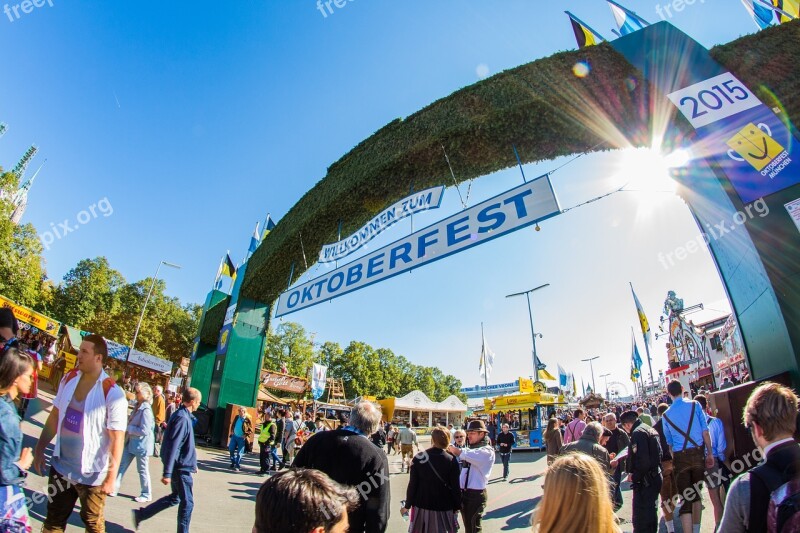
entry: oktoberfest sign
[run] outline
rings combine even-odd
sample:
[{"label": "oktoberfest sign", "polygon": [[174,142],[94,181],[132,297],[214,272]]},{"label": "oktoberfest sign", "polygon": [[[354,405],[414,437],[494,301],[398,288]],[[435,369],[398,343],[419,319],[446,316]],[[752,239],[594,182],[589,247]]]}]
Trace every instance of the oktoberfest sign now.
[{"label": "oktoberfest sign", "polygon": [[460,212],[338,268],[320,277],[289,289],[280,296],[276,308],[276,316],[279,317],[326,301],[475,246],[556,215],[560,212],[557,200],[547,175],[545,175]]},{"label": "oktoberfest sign", "polygon": [[444,186],[440,186],[417,192],[397,202],[377,215],[369,222],[350,236],[335,243],[324,245],[319,254],[319,263],[325,263],[337,261],[356,251],[383,231],[397,222],[415,213],[440,207]]},{"label": "oktoberfest sign", "polygon": [[261,385],[268,388],[295,393],[302,393],[306,391],[308,383],[306,379],[285,374],[266,371],[262,371],[261,376]]}]

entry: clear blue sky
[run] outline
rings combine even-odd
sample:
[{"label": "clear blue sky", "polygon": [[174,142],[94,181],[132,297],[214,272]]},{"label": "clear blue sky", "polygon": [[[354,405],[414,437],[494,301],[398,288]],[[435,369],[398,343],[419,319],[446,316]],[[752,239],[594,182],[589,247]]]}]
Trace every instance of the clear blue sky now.
[{"label": "clear blue sky", "polygon": [[[42,232],[69,218],[106,197],[114,211],[55,241],[45,255],[49,277],[57,281],[82,258],[103,255],[131,281],[151,276],[161,258],[181,265],[183,270],[163,270],[170,295],[201,303],[213,281],[220,255],[230,248],[236,261],[243,259],[254,224],[269,212],[278,221],[339,157],[390,120],[404,116],[485,76],[576,46],[564,9],[569,9],[609,38],[614,19],[603,0],[458,2],[352,0],[324,18],[312,0],[240,2],[70,2],[55,0],[13,20],[0,12],[0,48],[5,52],[0,90],[0,118],[10,129],[0,142],[0,163],[10,169],[30,142],[42,149],[30,171],[46,158],[48,162],[33,189],[25,219]],[[478,383],[481,320],[497,359],[491,382],[509,381],[531,372],[530,337],[525,299],[507,300],[503,296],[549,282],[551,286],[534,295],[534,311],[540,357],[554,373],[557,362],[588,381],[590,369],[579,359],[599,354],[595,373],[612,372],[611,380],[629,385],[630,326],[637,323],[628,283],[633,282],[651,322],[656,325],[667,290],[676,290],[688,305],[700,302],[713,309],[694,318],[714,318],[729,308],[708,251],[697,252],[667,270],[656,259],[699,234],[683,202],[669,193],[625,192],[544,222],[541,233],[528,229],[287,318],[301,323],[321,341],[361,340],[397,351],[416,363],[437,365],[469,385]],[[583,157],[552,176],[562,207],[569,207],[627,183],[618,152]],[[700,0],[669,19],[706,46],[729,41],[756,29],[738,0]],[[520,183],[516,170],[485,177],[473,183],[471,204]],[[441,208],[418,218],[415,224],[431,223],[459,209],[452,186]],[[630,0],[626,4],[654,23],[667,2]],[[653,369],[666,367],[662,342],[654,346]],[[546,172],[562,161],[526,166],[527,176]],[[391,242],[409,228],[400,223],[377,243]]]}]

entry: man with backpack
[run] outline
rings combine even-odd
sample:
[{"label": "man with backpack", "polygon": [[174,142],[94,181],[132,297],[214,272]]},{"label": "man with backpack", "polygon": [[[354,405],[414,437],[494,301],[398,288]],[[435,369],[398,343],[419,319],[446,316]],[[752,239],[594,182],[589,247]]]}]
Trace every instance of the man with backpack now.
[{"label": "man with backpack", "polygon": [[44,473],[45,451],[49,443],[56,437],[49,473],[47,494],[54,493],[48,500],[47,511],[42,531],[46,533],[64,532],[76,502],[80,500],[80,514],[87,532],[105,532],[104,508],[107,494],[115,492],[115,483],[124,447],[124,439],[128,421],[128,405],[123,391],[103,370],[103,364],[108,354],[107,345],[102,336],[91,334],[82,339],[77,357],[77,368],[68,372],[63,378],[53,402],[52,410],[45,424],[34,453],[34,467],[40,474]]},{"label": "man with backpack", "polygon": [[751,531],[768,532],[791,532],[800,530],[800,513],[797,509],[800,490],[800,446],[794,439],[798,413],[798,398],[791,389],[775,383],[766,382],[755,389],[749,397],[743,412],[743,423],[766,458],[765,462],[735,479],[730,487],[719,531],[734,533]]}]

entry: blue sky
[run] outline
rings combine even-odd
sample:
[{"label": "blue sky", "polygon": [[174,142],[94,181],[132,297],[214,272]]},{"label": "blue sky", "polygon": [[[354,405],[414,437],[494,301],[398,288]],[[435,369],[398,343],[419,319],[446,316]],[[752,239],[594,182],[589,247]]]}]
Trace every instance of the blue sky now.
[{"label": "blue sky", "polygon": [[[31,142],[41,147],[29,173],[48,160],[32,191],[25,219],[43,233],[67,219],[80,229],[53,241],[45,255],[49,277],[58,280],[82,258],[103,255],[131,281],[152,275],[160,259],[183,265],[181,270],[162,270],[170,295],[201,303],[212,283],[220,256],[229,248],[235,260],[243,259],[254,224],[270,212],[277,221],[349,149],[394,118],[407,116],[435,100],[488,75],[576,46],[564,9],[569,9],[608,38],[614,19],[603,0],[471,2],[410,0],[405,2],[351,0],[324,18],[312,0],[237,2],[69,2],[55,0],[17,18],[0,13],[0,48],[5,49],[0,99],[0,120],[10,127],[0,142],[0,163],[10,169]],[[554,372],[557,362],[588,381],[589,369],[580,359],[599,354],[594,373],[629,386],[630,326],[637,324],[628,283],[633,282],[651,322],[656,325],[667,290],[676,290],[688,305],[703,302],[710,310],[692,317],[697,321],[721,315],[729,306],[707,250],[699,251],[665,270],[657,258],[695,238],[699,232],[682,200],[666,192],[623,192],[549,220],[538,233],[530,228],[355,293],[285,318],[302,323],[319,341],[355,339],[390,348],[419,364],[435,364],[470,385],[479,383],[480,322],[498,359],[490,381],[500,383],[531,373],[530,336],[525,299],[505,300],[504,295],[551,283],[533,298],[540,359]],[[554,174],[553,185],[564,209],[631,182],[630,190],[653,188],[618,152],[585,156]],[[697,0],[669,20],[708,47],[756,30],[738,0]],[[512,169],[473,182],[471,205],[520,183],[519,173]],[[440,209],[418,217],[415,227],[434,222],[460,209],[451,186]],[[626,4],[654,23],[668,2],[629,0]],[[76,216],[105,198],[114,212],[79,225]],[[553,169],[564,161],[525,166],[528,177]],[[662,341],[653,348],[653,370],[666,367]],[[375,244],[390,243],[409,229],[399,223]]]}]

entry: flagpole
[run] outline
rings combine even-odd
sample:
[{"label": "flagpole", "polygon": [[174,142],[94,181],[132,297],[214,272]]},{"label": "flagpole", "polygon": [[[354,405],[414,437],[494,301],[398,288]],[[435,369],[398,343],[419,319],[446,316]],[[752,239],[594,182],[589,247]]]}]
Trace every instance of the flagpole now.
[{"label": "flagpole", "polygon": [[769,3],[764,0],[757,0],[761,6],[773,10],[773,11],[785,16],[790,20],[794,20],[796,17],[785,11]]},{"label": "flagpole", "polygon": [[488,372],[486,351],[485,342],[485,337],[484,333],[483,322],[481,322],[482,338],[482,358],[484,374],[485,382],[485,397],[488,398]]}]

